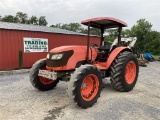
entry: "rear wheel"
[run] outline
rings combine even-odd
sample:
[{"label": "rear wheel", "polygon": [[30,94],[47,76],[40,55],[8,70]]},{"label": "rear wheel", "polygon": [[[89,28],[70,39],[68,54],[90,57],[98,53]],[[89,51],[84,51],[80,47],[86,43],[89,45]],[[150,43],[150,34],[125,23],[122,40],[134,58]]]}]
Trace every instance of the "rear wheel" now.
[{"label": "rear wheel", "polygon": [[96,104],[97,100],[100,96],[100,94],[102,90],[102,80],[100,72],[97,69],[97,68],[91,65],[83,65],[81,66],[75,70],[76,71],[72,74],[68,87],[68,93],[72,100],[73,98],[75,102],[76,102],[79,107],[86,108],[91,107],[95,102]]},{"label": "rear wheel", "polygon": [[110,73],[111,83],[114,88],[119,91],[124,91],[126,92],[132,90],[136,83],[139,71],[139,66],[137,58],[133,55],[133,53],[127,51],[123,51],[125,52],[120,53],[115,59],[112,64],[110,68],[111,68]]},{"label": "rear wheel", "polygon": [[32,67],[30,71],[30,81],[34,88],[35,86],[35,88],[40,90],[43,91],[47,91],[52,89],[56,86],[59,81],[60,80],[50,80],[46,78],[39,76],[38,77],[39,69],[47,70],[46,69],[46,59],[42,59],[38,61],[32,66]]}]

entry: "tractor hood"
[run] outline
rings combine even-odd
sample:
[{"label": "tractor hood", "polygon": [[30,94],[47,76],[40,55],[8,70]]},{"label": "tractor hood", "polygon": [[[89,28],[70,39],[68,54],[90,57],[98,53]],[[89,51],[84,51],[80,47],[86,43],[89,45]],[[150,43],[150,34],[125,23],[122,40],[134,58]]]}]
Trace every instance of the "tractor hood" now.
[{"label": "tractor hood", "polygon": [[50,49],[50,53],[56,53],[63,52],[71,50],[75,51],[79,50],[78,51],[82,49],[84,49],[82,50],[86,49],[87,46],[81,46],[76,45],[72,46],[65,46],[57,47],[51,50]]},{"label": "tractor hood", "polygon": [[[81,46],[75,45],[73,46],[63,46],[55,48],[51,50],[50,51],[47,56],[47,67],[55,71],[62,70],[71,70],[75,69],[75,68],[78,63],[78,62],[85,61],[86,59],[87,51],[86,53],[87,49],[87,46]],[[95,60],[97,55],[96,50],[95,52],[94,48],[90,48],[89,51],[89,60]]]},{"label": "tractor hood", "polygon": [[75,69],[75,67],[78,61],[82,61],[86,59],[86,52],[87,46],[63,46],[55,48],[51,50],[50,50],[49,54],[47,56],[47,67],[53,68],[51,69],[53,70],[70,70]]}]

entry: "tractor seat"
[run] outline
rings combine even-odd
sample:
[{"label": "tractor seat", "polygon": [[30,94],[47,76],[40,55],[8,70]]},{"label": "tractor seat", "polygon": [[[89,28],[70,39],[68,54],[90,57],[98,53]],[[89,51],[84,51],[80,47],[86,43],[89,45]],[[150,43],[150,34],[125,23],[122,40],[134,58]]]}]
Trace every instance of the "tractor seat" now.
[{"label": "tractor seat", "polygon": [[104,51],[109,51],[110,50],[110,46],[112,45],[103,45],[105,46],[101,46],[98,48],[101,52],[101,50]]},{"label": "tractor seat", "polygon": [[103,52],[97,52],[98,56],[105,55],[106,52],[102,51]]},{"label": "tractor seat", "polygon": [[101,46],[98,48],[99,52],[97,52],[97,56],[96,60],[98,60],[100,62],[105,62],[107,60],[110,49],[110,45],[103,45],[105,46]]}]

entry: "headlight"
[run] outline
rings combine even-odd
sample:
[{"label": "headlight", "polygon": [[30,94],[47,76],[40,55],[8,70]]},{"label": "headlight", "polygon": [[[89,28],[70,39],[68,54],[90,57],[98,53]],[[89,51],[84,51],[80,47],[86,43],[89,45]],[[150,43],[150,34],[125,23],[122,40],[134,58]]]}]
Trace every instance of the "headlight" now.
[{"label": "headlight", "polygon": [[63,54],[56,54],[52,56],[51,59],[52,60],[58,60],[62,58],[63,56]]},{"label": "headlight", "polygon": [[49,59],[49,54],[47,54],[46,58]]}]

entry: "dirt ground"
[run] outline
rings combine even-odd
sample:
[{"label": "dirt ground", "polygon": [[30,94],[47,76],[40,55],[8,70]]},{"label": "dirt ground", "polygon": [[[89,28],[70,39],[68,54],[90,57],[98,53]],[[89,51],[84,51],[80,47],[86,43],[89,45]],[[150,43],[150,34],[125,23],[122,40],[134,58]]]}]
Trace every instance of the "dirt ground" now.
[{"label": "dirt ground", "polygon": [[55,120],[53,119],[62,120],[136,120],[134,119],[141,120],[160,120],[160,62],[156,61],[154,62],[150,62],[147,67],[140,67],[139,77],[137,83],[135,87],[132,91],[123,93],[115,91],[111,86],[109,80],[104,80],[105,86],[97,103],[93,107],[86,109],[82,109],[78,107],[73,103],[69,99],[66,90],[68,83],[64,82],[60,82],[57,87],[53,90],[45,92],[41,92],[33,88],[29,81],[29,77],[28,73],[23,74],[3,75],[0,76],[0,120]]}]

